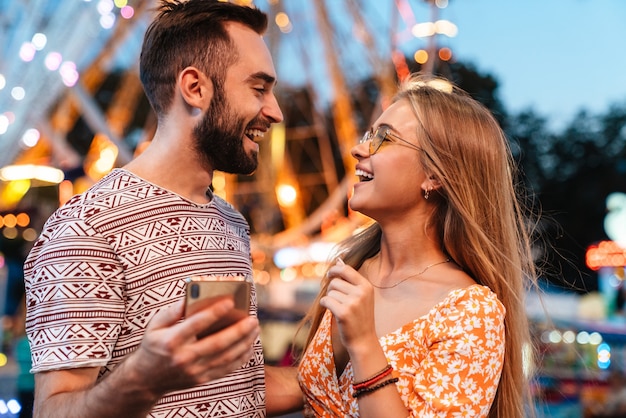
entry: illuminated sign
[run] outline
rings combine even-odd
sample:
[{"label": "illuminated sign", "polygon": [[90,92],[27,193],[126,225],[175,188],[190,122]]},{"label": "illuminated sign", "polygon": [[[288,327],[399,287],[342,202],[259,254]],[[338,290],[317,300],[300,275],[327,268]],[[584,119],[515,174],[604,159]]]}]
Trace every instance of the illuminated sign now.
[{"label": "illuminated sign", "polygon": [[603,267],[622,267],[626,266],[626,249],[613,241],[603,241],[597,244],[589,246],[586,253],[586,265],[593,270],[597,270]]}]

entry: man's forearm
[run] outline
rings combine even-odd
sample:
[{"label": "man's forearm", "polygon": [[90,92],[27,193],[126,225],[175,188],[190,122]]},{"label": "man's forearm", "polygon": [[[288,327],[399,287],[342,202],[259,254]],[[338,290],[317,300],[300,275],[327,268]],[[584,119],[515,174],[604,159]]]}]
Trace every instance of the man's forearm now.
[{"label": "man's forearm", "polygon": [[[47,372],[36,376],[36,395],[34,413],[34,418],[71,418],[124,416],[130,418],[145,418],[159,398],[134,382],[139,381],[128,375],[129,370],[125,370],[123,362],[109,375],[97,383],[93,383],[93,373],[95,369],[81,369]],[[57,386],[60,379],[64,382],[62,387]]]},{"label": "man's forearm", "polygon": [[151,319],[139,347],[130,354],[105,377],[98,381],[99,367],[61,370],[40,373],[36,376],[35,405],[37,417],[89,418],[108,417],[145,417],[162,396],[173,391],[184,390],[220,378],[237,369],[252,356],[253,345],[259,334],[259,326],[257,318],[249,316],[224,329],[197,340],[195,336],[220,318],[228,314],[232,307],[232,301],[222,300],[181,321],[183,301],[160,311]]},{"label": "man's forearm", "polygon": [[302,410],[303,406],[303,395],[297,380],[297,367],[275,367],[265,365],[266,389],[266,403],[267,413],[268,417],[280,415],[291,412]]}]

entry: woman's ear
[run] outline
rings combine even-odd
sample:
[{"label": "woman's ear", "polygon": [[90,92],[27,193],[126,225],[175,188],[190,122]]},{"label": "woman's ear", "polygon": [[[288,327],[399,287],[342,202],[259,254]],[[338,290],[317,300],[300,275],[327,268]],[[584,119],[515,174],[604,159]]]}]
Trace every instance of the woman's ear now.
[{"label": "woman's ear", "polygon": [[179,74],[179,87],[181,96],[183,100],[187,105],[192,113],[203,113],[209,106],[213,97],[214,89],[212,81],[201,71],[195,67],[190,66],[182,70]]},{"label": "woman's ear", "polygon": [[431,175],[426,179],[424,181],[421,185],[421,189],[425,192],[429,193],[442,187],[442,185],[439,179],[434,176]]}]

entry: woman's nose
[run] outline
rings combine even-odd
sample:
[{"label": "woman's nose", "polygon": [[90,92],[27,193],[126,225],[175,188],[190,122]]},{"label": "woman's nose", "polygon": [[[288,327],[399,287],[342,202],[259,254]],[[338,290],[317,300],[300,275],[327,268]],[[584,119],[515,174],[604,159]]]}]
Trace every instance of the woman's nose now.
[{"label": "woman's nose", "polygon": [[356,159],[359,160],[363,158],[369,157],[369,141],[364,141],[353,146],[350,151],[351,155]]}]

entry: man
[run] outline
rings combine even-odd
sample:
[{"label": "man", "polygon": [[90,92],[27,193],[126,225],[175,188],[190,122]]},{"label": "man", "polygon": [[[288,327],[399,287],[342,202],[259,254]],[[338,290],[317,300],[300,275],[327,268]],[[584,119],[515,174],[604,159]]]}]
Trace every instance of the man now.
[{"label": "man", "polygon": [[265,415],[264,369],[256,310],[256,295],[253,287],[251,316],[200,340],[196,336],[234,308],[228,300],[183,319],[184,278],[193,275],[252,275],[248,224],[232,206],[210,192],[213,169],[249,175],[257,168],[258,138],[283,117],[273,92],[276,76],[271,56],[262,38],[268,17],[257,9],[211,0],[163,1],[158,13],[145,35],[140,62],[140,75],[147,96],[158,117],[158,127],[149,147],[128,165],[115,169],[86,192],[72,199],[49,219],[25,264],[28,313],[27,326],[36,376],[35,415],[41,417],[158,417],[207,416],[256,417]]}]

